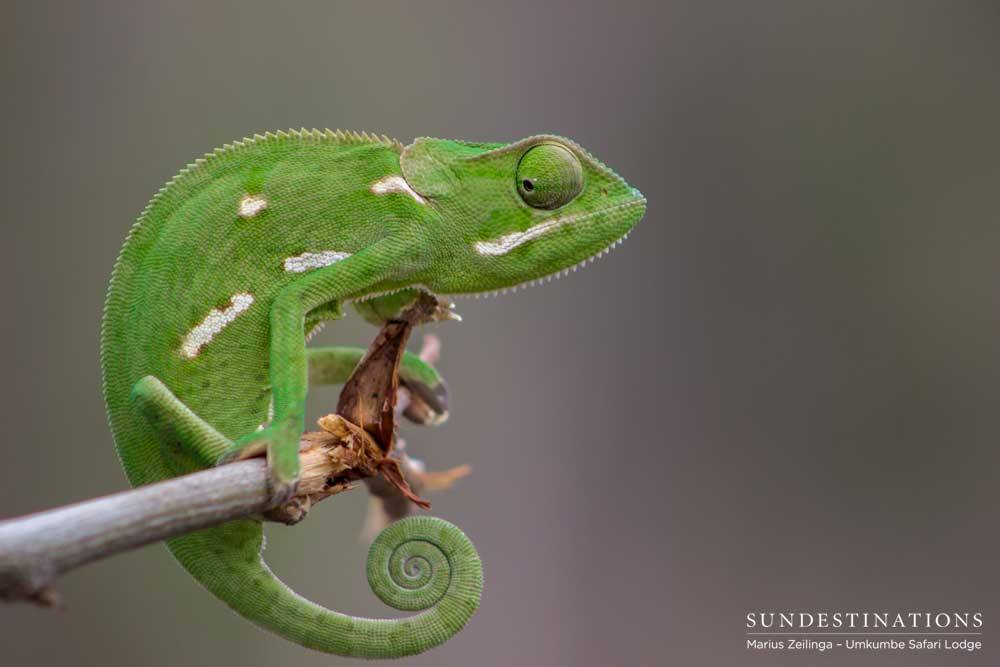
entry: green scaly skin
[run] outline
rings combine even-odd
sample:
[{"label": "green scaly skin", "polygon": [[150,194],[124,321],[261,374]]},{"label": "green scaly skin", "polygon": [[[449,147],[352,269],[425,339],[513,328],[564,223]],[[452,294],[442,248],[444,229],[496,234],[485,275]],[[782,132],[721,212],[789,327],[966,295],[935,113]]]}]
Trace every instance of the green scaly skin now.
[{"label": "green scaly skin", "polygon": [[[343,302],[357,302],[363,316],[375,323],[397,311],[417,289],[443,294],[489,292],[548,277],[593,257],[619,241],[643,216],[646,202],[639,193],[575,144],[555,136],[537,136],[511,144],[482,144],[423,138],[406,147],[388,138],[327,131],[293,131],[254,137],[218,150],[186,168],[154,197],[130,233],[113,273],[102,328],[104,394],[118,451],[131,485],[147,484],[236,458],[267,453],[272,502],[279,503],[293,494],[299,475],[298,440],[303,430],[307,384],[344,382],[363,352],[356,348],[305,349],[306,333],[323,320],[339,319]],[[303,646],[341,655],[387,658],[418,653],[443,642],[463,627],[478,605],[482,584],[481,562],[469,540],[453,524],[421,516],[392,524],[374,542],[367,564],[374,593],[393,607],[424,612],[402,620],[371,620],[342,615],[302,599],[274,577],[261,558],[262,528],[257,520],[240,520],[168,541],[180,563],[210,591],[247,619]],[[401,380],[427,399],[443,398],[443,386],[435,370],[408,354],[401,367]]]}]

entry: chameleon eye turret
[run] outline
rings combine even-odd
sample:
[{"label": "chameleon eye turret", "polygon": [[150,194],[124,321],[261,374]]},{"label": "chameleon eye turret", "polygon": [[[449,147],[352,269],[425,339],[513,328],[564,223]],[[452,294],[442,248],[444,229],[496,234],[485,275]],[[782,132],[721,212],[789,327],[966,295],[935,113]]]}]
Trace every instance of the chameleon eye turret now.
[{"label": "chameleon eye turret", "polygon": [[533,208],[551,210],[565,205],[574,199],[583,189],[583,171],[579,161],[574,154],[562,146],[552,143],[544,143],[530,148],[522,156],[517,168],[516,179],[519,193],[524,202]]}]

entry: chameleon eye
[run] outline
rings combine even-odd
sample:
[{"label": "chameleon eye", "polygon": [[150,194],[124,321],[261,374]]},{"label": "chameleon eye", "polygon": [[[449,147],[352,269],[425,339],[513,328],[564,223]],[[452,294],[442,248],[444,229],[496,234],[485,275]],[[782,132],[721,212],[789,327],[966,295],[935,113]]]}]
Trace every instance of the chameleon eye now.
[{"label": "chameleon eye", "polygon": [[549,210],[561,207],[569,202],[579,194],[583,185],[583,174],[581,165],[575,155],[564,147],[550,143],[535,145],[523,154],[516,170],[517,188],[522,199],[531,207]]}]

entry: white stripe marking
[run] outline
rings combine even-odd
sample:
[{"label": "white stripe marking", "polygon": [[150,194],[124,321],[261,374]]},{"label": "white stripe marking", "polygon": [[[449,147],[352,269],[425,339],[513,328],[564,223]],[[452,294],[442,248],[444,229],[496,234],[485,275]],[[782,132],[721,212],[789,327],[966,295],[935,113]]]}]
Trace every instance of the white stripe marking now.
[{"label": "white stripe marking", "polygon": [[540,237],[562,226],[582,221],[598,215],[622,208],[639,204],[638,199],[591,212],[583,212],[550,219],[536,225],[524,231],[510,233],[489,241],[479,241],[474,244],[475,249],[480,255],[493,256],[502,256],[523,244]]},{"label": "white stripe marking", "polygon": [[330,250],[319,252],[306,252],[297,256],[284,259],[284,271],[294,273],[301,273],[313,269],[325,267],[350,257],[351,253]]},{"label": "white stripe marking", "polygon": [[422,205],[426,203],[424,199],[419,194],[413,190],[406,180],[402,176],[396,175],[391,175],[374,182],[371,187],[371,190],[374,194],[381,195],[392,193],[404,193],[409,195],[417,202]]},{"label": "white stripe marking", "polygon": [[189,359],[193,359],[198,356],[201,348],[208,343],[229,324],[234,321],[239,314],[246,311],[254,303],[254,296],[248,293],[239,293],[231,296],[231,305],[224,310],[212,309],[207,316],[186,335],[181,346],[181,355]]}]

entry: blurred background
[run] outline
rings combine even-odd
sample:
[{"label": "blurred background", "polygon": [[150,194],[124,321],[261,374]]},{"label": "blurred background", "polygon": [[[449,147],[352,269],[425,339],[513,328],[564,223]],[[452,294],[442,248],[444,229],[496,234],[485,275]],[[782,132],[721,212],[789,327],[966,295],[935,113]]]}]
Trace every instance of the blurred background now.
[{"label": "blurred background", "polygon": [[[625,245],[584,272],[507,297],[458,302],[464,323],[441,325],[443,371],[453,391],[452,419],[438,430],[403,429],[411,451],[435,470],[470,462],[474,474],[434,500],[434,513],[455,522],[472,537],[485,563],[486,589],[480,609],[463,633],[406,665],[517,665],[815,664],[817,656],[747,651],[744,618],[750,611],[983,611],[985,650],[963,661],[996,665],[998,593],[1000,286],[1000,11],[996,2],[910,2],[404,3],[5,2],[0,10],[0,193],[4,259],[0,264],[5,425],[0,514],[10,517],[126,488],[104,418],[98,355],[99,320],[108,276],[126,232],[151,195],[185,163],[218,145],[256,132],[304,126],[378,131],[408,142],[420,135],[502,142],[549,130],[577,140],[649,197],[648,215]],[[222,607],[156,545],[79,569],[61,581],[65,611],[0,606],[0,662],[6,665],[341,665],[349,660],[316,654],[263,633]],[[360,532],[367,500],[363,489],[322,504],[298,527],[269,526],[267,561],[294,589],[341,612],[394,616],[367,589]],[[827,664],[949,665],[958,655],[824,653]],[[375,331],[354,317],[326,329],[319,342],[367,344]],[[336,406],[333,389],[311,395],[312,417]]]}]

